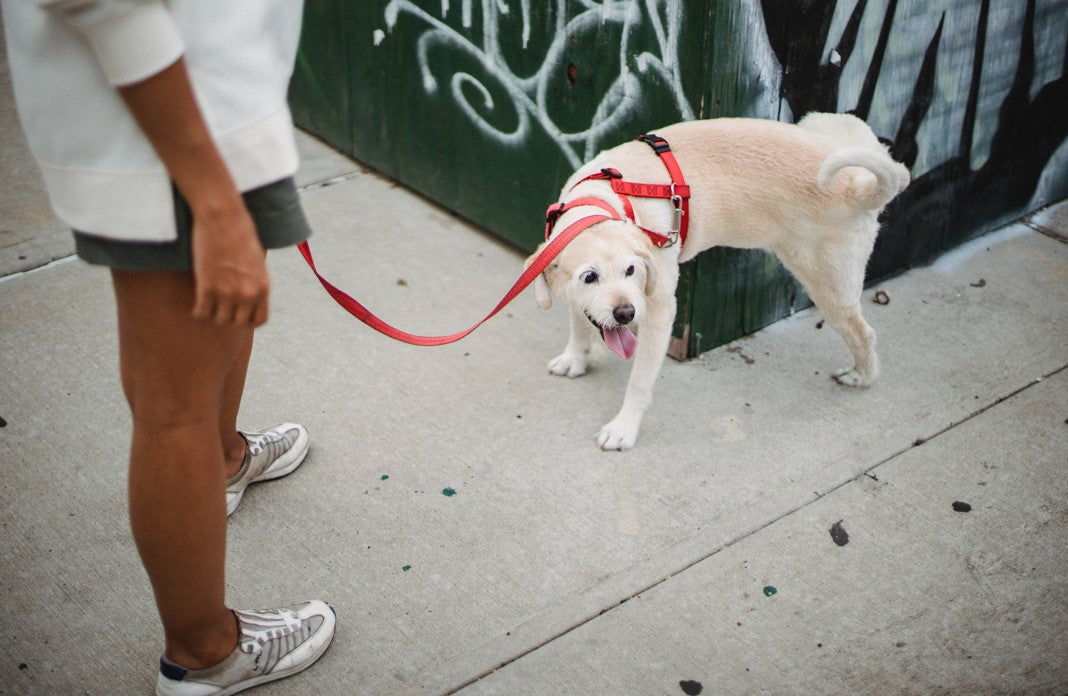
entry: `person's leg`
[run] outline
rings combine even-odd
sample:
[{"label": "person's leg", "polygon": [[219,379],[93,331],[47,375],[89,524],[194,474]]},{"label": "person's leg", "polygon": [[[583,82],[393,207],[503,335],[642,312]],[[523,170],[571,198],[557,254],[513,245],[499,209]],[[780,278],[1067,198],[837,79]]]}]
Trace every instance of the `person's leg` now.
[{"label": "person's leg", "polygon": [[223,445],[225,462],[224,477],[230,479],[240,468],[245,454],[247,443],[238,433],[237,421],[253,344],[253,333],[249,331],[247,339],[233,363],[226,377],[222,398],[219,426],[219,434]]},{"label": "person's leg", "polygon": [[306,428],[296,423],[281,423],[261,431],[237,431],[237,420],[254,338],[250,331],[248,339],[241,348],[224,381],[218,429],[224,455],[223,465],[226,488],[225,495],[227,514],[232,514],[240,503],[246,489],[250,484],[279,478],[292,472],[302,463],[308,450],[309,437]]},{"label": "person's leg", "polygon": [[165,634],[167,658],[190,669],[212,665],[230,654],[237,642],[236,618],[224,603],[226,527],[224,456],[219,430],[227,380],[249,343],[250,331],[192,319],[193,279],[189,272],[115,271],[112,278],[117,300],[121,375],[133,419],[129,480],[130,522],[136,544],[152,585]]}]

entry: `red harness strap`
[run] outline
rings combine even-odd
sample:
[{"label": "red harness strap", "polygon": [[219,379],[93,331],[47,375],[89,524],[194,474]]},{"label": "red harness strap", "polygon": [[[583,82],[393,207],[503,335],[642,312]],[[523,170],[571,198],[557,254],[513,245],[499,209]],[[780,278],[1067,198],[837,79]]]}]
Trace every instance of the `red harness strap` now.
[{"label": "red harness strap", "polygon": [[[568,202],[558,202],[549,207],[546,214],[545,240],[549,239],[556,222],[560,218],[564,211],[582,207],[599,207],[608,215],[601,216],[601,220],[609,219],[622,220],[618,213],[610,204],[603,200],[595,197],[581,197]],[[590,226],[586,225],[583,229]]]},{"label": "red harness strap", "polygon": [[[546,245],[542,251],[526,269],[500,301],[486,316],[468,329],[451,335],[435,336],[420,336],[400,330],[380,319],[356,300],[326,280],[317,270],[307,242],[300,243],[297,248],[324,288],[342,308],[370,327],[387,336],[409,344],[421,346],[437,346],[455,342],[465,337],[495,315],[525,289],[576,236],[592,225],[605,220],[622,219],[610,205],[598,199],[577,199],[570,203],[569,208],[592,206],[600,208],[606,212],[587,215],[572,223]],[[563,206],[558,204],[548,210],[547,221],[550,217],[554,223]],[[560,210],[554,214],[554,210],[558,205]]]},{"label": "red harness strap", "polygon": [[577,186],[586,180],[608,180],[613,190],[620,198],[627,218],[637,225],[634,209],[629,197],[657,198],[670,200],[674,208],[673,228],[666,234],[658,232],[639,226],[657,247],[661,248],[685,242],[688,228],[690,188],[686,183],[681,170],[666,140],[653,134],[644,134],[637,139],[648,144],[662,161],[670,176],[672,184],[650,184],[624,181],[623,176],[617,169],[607,168],[584,178],[574,185]]}]

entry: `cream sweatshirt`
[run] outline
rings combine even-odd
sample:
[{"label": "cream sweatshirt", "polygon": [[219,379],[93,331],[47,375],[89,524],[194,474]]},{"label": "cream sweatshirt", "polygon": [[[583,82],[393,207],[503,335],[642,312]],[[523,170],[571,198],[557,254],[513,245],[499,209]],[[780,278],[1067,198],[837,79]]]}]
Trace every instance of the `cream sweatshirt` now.
[{"label": "cream sweatshirt", "polygon": [[184,55],[200,110],[239,190],[246,191],[295,174],[298,158],[286,96],[300,32],[302,0],[1,0],[16,104],[31,150],[39,164],[55,213],[74,229],[107,238],[130,241],[170,241],[176,237],[172,189],[165,169],[114,88],[143,80],[168,67]]}]

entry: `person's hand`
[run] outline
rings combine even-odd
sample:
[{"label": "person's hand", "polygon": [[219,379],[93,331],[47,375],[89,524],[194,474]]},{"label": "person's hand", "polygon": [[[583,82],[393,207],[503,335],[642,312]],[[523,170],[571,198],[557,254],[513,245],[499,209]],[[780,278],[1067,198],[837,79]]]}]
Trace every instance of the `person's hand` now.
[{"label": "person's hand", "polygon": [[241,199],[237,196],[236,203],[203,211],[193,210],[192,250],[195,297],[192,313],[195,318],[214,321],[217,325],[232,325],[240,327],[257,327],[265,323],[268,317],[269,279],[265,261],[265,253],[260,243],[252,221]]}]

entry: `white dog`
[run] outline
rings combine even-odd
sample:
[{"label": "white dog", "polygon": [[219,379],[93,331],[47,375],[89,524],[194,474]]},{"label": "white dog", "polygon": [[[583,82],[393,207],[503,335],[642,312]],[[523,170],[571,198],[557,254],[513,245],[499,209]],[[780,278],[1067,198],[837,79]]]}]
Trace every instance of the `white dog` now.
[{"label": "white dog", "polygon": [[[841,384],[865,388],[879,375],[874,332],[861,315],[860,299],[866,266],[877,234],[879,211],[909,184],[908,169],[894,161],[863,120],[844,114],[810,114],[796,125],[757,119],[718,119],[678,123],[653,132],[668,143],[689,188],[688,210],[676,199],[620,195],[612,186],[613,179],[667,185],[670,181],[664,160],[646,143],[633,141],[603,152],[571,176],[561,194],[563,209],[547,229],[553,236],[581,218],[599,212],[588,203],[591,196],[602,201],[624,220],[602,219],[578,235],[534,282],[534,295],[539,307],[550,308],[553,296],[570,306],[571,336],[563,352],[548,363],[551,374],[576,377],[585,373],[593,337],[599,333],[608,347],[625,359],[636,353],[623,404],[615,418],[601,428],[596,441],[606,451],[632,448],[667,350],[675,316],[678,264],[715,245],[772,251],[801,282],[824,319],[840,333],[854,356],[854,365],[832,375]],[[689,230],[684,242],[658,247],[665,239],[642,231],[670,232],[685,212]],[[639,326],[640,341],[631,330]]]}]

